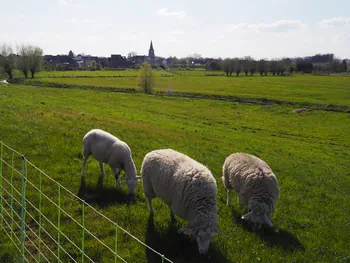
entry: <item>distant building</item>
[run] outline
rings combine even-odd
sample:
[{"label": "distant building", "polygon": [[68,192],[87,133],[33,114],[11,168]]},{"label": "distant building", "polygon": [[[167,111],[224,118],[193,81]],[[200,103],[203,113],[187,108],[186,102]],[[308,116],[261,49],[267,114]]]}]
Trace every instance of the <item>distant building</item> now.
[{"label": "distant building", "polygon": [[66,55],[56,55],[58,56],[50,55],[45,55],[44,58],[44,63],[45,65],[49,65],[55,68],[58,65],[65,65],[63,66],[67,69],[74,69],[79,67],[79,65],[75,59]]},{"label": "distant building", "polygon": [[129,62],[127,60],[125,56],[121,56],[120,54],[112,54],[110,58],[108,59],[109,63],[109,67],[112,68],[125,68],[129,66]]},{"label": "distant building", "polygon": [[83,67],[89,67],[91,62],[92,61],[96,61],[94,62],[99,63],[99,58],[96,56],[92,56],[88,55],[90,56],[82,56],[83,63],[82,64]]},{"label": "distant building", "polygon": [[136,64],[139,64],[143,62],[147,62],[153,65],[160,65],[162,61],[162,58],[158,57],[155,56],[155,52],[153,46],[152,39],[150,45],[148,56],[136,56],[135,59]]},{"label": "distant building", "polygon": [[148,55],[149,58],[154,59],[155,59],[155,55],[152,40],[150,46],[150,47]]},{"label": "distant building", "polygon": [[[91,61],[96,61],[96,63],[100,63],[104,68],[126,68],[138,65],[144,62],[147,62],[153,65],[159,66],[162,64],[163,58],[155,56],[155,52],[152,41],[151,39],[150,47],[148,51],[148,55],[138,55],[128,59],[120,54],[112,54],[111,57],[100,57],[88,55],[86,56],[79,54],[77,56],[61,55],[53,56],[55,55],[45,55],[44,58],[45,65],[49,65],[54,68],[57,68],[57,66],[66,70],[72,70],[82,68],[89,68]],[[69,54],[71,55],[74,53],[70,50]]]}]

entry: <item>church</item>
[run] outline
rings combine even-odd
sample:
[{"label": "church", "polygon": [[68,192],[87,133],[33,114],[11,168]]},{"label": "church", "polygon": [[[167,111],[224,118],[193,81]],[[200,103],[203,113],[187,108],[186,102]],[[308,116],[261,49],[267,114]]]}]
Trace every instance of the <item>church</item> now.
[{"label": "church", "polygon": [[155,52],[153,46],[152,39],[150,45],[148,56],[144,55],[141,56],[137,56],[134,58],[137,64],[139,64],[143,62],[147,62],[153,65],[160,65],[162,62],[162,58],[158,57],[155,56]]}]

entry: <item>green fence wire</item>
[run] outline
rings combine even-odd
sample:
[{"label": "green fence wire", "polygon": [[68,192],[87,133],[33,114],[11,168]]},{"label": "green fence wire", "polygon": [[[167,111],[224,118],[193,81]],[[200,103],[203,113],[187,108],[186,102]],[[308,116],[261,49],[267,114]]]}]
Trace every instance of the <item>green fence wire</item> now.
[{"label": "green fence wire", "polygon": [[[86,244],[87,236],[91,239],[98,242],[103,248],[111,253],[114,258],[114,262],[128,262],[122,257],[118,248],[120,244],[120,234],[126,234],[141,245],[152,251],[159,256],[159,262],[173,262],[137,238],[113,221],[98,211],[86,202],[49,176],[28,160],[22,154],[0,141],[0,221],[1,227],[8,237],[12,247],[16,248],[20,254],[16,262],[95,262],[87,250]],[[114,227],[114,246],[108,245],[99,238],[92,231],[87,228],[86,212],[86,208],[90,209],[100,217],[105,220]],[[80,245],[77,245],[78,241],[73,241],[69,234],[65,233],[62,228],[62,218],[76,224],[81,232],[81,238]],[[81,206],[81,216],[80,221],[64,209],[62,204],[68,200],[62,195],[62,191],[66,192],[68,196]],[[45,201],[54,206],[58,211],[56,216],[57,222],[49,219],[50,215],[45,215],[43,211]],[[45,183],[45,187],[53,188],[57,186],[57,197],[56,202],[43,192],[44,180],[48,180],[50,184]],[[28,166],[39,174],[39,180],[29,180],[28,175]],[[37,193],[38,199],[34,200],[30,199],[29,194]],[[21,160],[20,165],[16,162]],[[37,206],[33,203],[37,202]]]}]

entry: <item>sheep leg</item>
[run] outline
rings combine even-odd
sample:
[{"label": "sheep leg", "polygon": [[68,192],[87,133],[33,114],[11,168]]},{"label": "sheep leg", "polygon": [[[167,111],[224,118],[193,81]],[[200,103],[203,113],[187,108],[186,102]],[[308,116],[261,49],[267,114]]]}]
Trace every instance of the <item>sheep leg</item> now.
[{"label": "sheep leg", "polygon": [[175,221],[175,216],[172,210],[170,205],[168,205],[170,211],[170,215],[171,221]]},{"label": "sheep leg", "polygon": [[116,182],[118,189],[120,188],[120,180],[121,182],[120,170],[117,171],[118,175],[118,178]]},{"label": "sheep leg", "polygon": [[103,177],[105,177],[105,173],[104,169],[103,162],[99,162],[101,173]]},{"label": "sheep leg", "polygon": [[116,188],[119,189],[120,189],[120,178],[121,180],[120,176],[119,172],[121,172],[117,169],[114,169],[113,171],[116,181]]},{"label": "sheep leg", "polygon": [[89,156],[88,155],[84,155],[84,158],[82,164],[82,178],[84,178],[85,174],[85,168],[86,162]]},{"label": "sheep leg", "polygon": [[153,216],[154,214],[154,212],[152,202],[152,198],[148,197],[147,198],[148,204],[150,212],[150,215]]},{"label": "sheep leg", "polygon": [[246,199],[243,193],[241,192],[240,192],[237,198],[237,202],[238,202],[241,208],[248,205],[248,203],[246,203]]},{"label": "sheep leg", "polygon": [[230,206],[231,196],[231,192],[228,188],[227,193],[227,206]]}]

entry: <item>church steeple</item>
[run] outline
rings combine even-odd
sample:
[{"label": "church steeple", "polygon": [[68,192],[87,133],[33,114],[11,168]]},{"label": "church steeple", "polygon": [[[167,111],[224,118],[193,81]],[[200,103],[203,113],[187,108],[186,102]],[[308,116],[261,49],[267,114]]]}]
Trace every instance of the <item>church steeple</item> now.
[{"label": "church steeple", "polygon": [[148,56],[152,59],[156,58],[155,57],[155,55],[153,46],[152,39],[151,42]]}]

